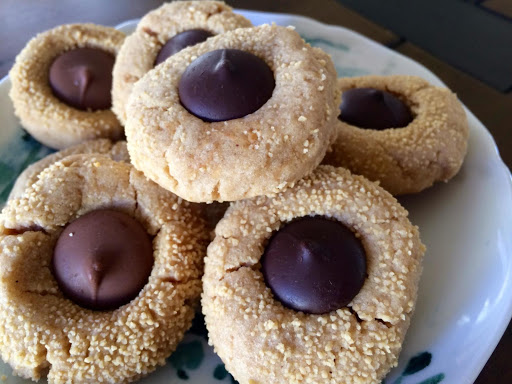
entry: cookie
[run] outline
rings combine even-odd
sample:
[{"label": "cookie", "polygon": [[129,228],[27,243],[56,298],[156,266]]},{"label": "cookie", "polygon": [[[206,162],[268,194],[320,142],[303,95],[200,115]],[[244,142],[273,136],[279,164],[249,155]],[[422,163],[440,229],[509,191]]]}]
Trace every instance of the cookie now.
[{"label": "cookie", "polygon": [[223,33],[236,28],[253,26],[249,20],[240,15],[233,13],[232,8],[220,1],[182,1],[167,3],[150,12],[141,19],[134,33],[127,37],[117,57],[113,72],[113,85],[112,92],[113,110],[121,122],[126,122],[126,103],[135,83],[156,65],[178,50],[205,40],[211,36]]},{"label": "cookie", "polygon": [[42,33],[33,38],[18,55],[9,75],[12,85],[9,95],[13,103],[15,112],[24,128],[40,142],[52,148],[61,149],[92,139],[101,138],[120,139],[123,135],[123,128],[111,109],[112,68],[117,54],[125,38],[123,33],[112,28],[89,24],[63,25]]},{"label": "cookie", "polygon": [[[407,213],[389,193],[361,176],[351,175],[348,170],[321,165],[309,176],[299,181],[295,186],[273,197],[260,197],[233,203],[217,226],[215,239],[208,248],[203,285],[202,306],[211,344],[239,383],[379,383],[397,360],[414,309],[421,270],[421,262],[425,249],[420,240],[418,229],[409,222]],[[339,256],[349,260],[345,267],[353,271],[348,275],[338,262],[336,252],[337,234],[333,243],[325,244],[323,239],[334,226],[334,231],[350,241],[340,245],[353,250]],[[361,246],[365,257],[365,265],[360,258]],[[310,237],[316,232],[316,239]]]},{"label": "cookie", "polygon": [[341,113],[337,128],[338,136],[330,152],[326,156],[323,163],[347,168],[374,181],[379,181],[381,186],[394,195],[417,193],[431,186],[437,181],[448,181],[458,173],[466,154],[469,131],[467,119],[463,108],[456,95],[447,89],[434,86],[420,78],[412,76],[365,76],[359,77],[338,79],[338,86],[342,94]]},{"label": "cookie", "polygon": [[121,141],[114,143],[107,139],[98,139],[85,142],[62,150],[51,154],[47,156],[26,168],[18,177],[9,195],[8,199],[19,198],[27,188],[36,182],[40,173],[49,166],[67,156],[79,154],[104,154],[116,161],[130,162],[129,156],[127,150],[125,141]]},{"label": "cookie", "polygon": [[[18,177],[9,195],[8,199],[20,198],[27,188],[36,182],[40,173],[54,163],[70,155],[83,154],[102,154],[107,156],[116,161],[130,162],[130,160],[125,141],[121,141],[114,143],[107,139],[93,140],[67,148],[49,155],[26,168]],[[201,211],[209,230],[213,231],[217,223],[223,216],[230,203],[213,203],[209,204],[200,204],[198,207]]]},{"label": "cookie", "polygon": [[[129,382],[138,379],[163,364],[192,323],[201,290],[202,267],[208,235],[203,222],[188,203],[149,181],[129,164],[115,161],[104,155],[74,155],[62,159],[45,169],[20,198],[10,200],[0,216],[0,350],[2,359],[13,367],[15,374],[36,380],[47,374],[49,383]],[[146,248],[148,243],[153,253],[149,277],[131,273],[146,269],[149,264],[131,251],[132,247]],[[124,268],[111,255],[122,257],[132,268]],[[132,290],[144,279],[148,280],[138,294]],[[103,220],[94,219],[94,215],[107,215],[107,226]],[[77,252],[85,256],[80,261],[71,257]],[[72,271],[78,271],[76,280],[68,280]],[[62,255],[71,252],[69,261],[60,259]]]},{"label": "cookie", "polygon": [[135,85],[127,107],[126,133],[129,153],[133,164],[150,179],[187,200],[196,202],[231,201],[274,193],[284,189],[312,171],[320,162],[334,139],[338,96],[335,84],[336,73],[331,58],[319,49],[308,46],[294,30],[273,25],[264,25],[253,28],[241,28],[210,38],[204,42],[182,50],[149,72]]}]

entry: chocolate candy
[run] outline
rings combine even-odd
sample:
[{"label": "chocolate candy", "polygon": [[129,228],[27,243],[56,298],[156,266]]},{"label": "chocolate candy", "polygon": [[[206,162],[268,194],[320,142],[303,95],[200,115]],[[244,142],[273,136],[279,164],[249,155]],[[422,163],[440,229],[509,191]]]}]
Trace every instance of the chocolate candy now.
[{"label": "chocolate candy", "polygon": [[181,77],[179,84],[179,96],[182,104],[190,113],[207,122],[224,121],[243,117],[256,111],[267,102],[272,95],[275,83],[272,71],[264,61],[251,53],[234,49],[220,49],[203,54],[189,65]]},{"label": "chocolate candy", "polygon": [[392,94],[388,92],[372,88],[355,88],[342,92],[342,102],[340,106],[341,113],[339,119],[352,125],[362,128],[374,129],[379,130],[393,128],[405,127],[411,122],[413,118],[409,109],[402,101]]},{"label": "chocolate candy", "polygon": [[210,32],[202,29],[192,29],[180,33],[174,36],[166,42],[160,51],[156,58],[155,62],[155,66],[166,60],[169,57],[189,46],[192,46],[204,41],[214,35]]},{"label": "chocolate candy", "polygon": [[112,54],[97,48],[78,48],[66,52],[57,57],[53,62],[49,71],[49,84],[55,96],[65,103],[73,107],[81,110],[85,110],[89,109],[93,110],[110,109],[111,105],[111,97],[112,71],[115,59]]},{"label": "chocolate candy", "polygon": [[59,286],[65,295],[74,302],[84,307],[96,310],[108,310],[117,308],[135,298],[147,282],[153,266],[153,255],[152,240],[140,223],[127,214],[111,210],[96,210],[82,216],[71,223],[64,230],[57,241],[52,262],[53,272]]},{"label": "chocolate candy", "polygon": [[322,314],[339,309],[350,303],[360,290],[366,278],[366,255],[361,242],[348,228],[339,222],[320,217],[303,217],[286,225],[274,234],[266,248],[261,261],[264,278],[274,295],[284,306],[299,311],[316,314]]}]

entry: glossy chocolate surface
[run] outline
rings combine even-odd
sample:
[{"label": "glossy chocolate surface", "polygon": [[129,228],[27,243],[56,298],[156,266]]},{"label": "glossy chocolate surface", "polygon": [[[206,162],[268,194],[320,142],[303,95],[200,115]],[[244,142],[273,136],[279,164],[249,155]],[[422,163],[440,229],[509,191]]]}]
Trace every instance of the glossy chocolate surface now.
[{"label": "glossy chocolate surface", "polygon": [[49,84],[55,96],[63,102],[75,108],[82,110],[95,110],[110,109],[111,104],[112,71],[115,60],[114,55],[101,49],[84,47],[85,48],[77,48],[66,52],[57,57],[51,65],[49,72]]},{"label": "glossy chocolate surface", "polygon": [[192,29],[180,33],[174,36],[167,41],[162,48],[156,58],[155,62],[155,66],[161,63],[171,56],[185,48],[199,43],[205,41],[209,37],[214,35],[210,32],[202,29]]},{"label": "glossy chocolate surface", "polygon": [[413,119],[411,112],[406,104],[391,93],[373,88],[355,88],[342,92],[342,102],[340,106],[340,112],[339,119],[345,122],[358,127],[363,128],[379,130],[391,128],[399,128],[407,126]]},{"label": "glossy chocolate surface", "polygon": [[60,288],[67,297],[76,303],[87,308],[97,310],[109,310],[117,308],[127,303],[136,297],[147,282],[153,266],[153,253],[152,240],[140,223],[130,216],[121,212],[110,210],[97,210],[81,216],[66,227],[60,236],[55,247],[52,263],[53,272]]},{"label": "glossy chocolate surface", "polygon": [[273,72],[263,60],[252,54],[244,51],[233,49],[221,49],[204,54],[191,63],[182,75],[179,85],[179,95],[181,103],[190,113],[207,122],[224,121],[243,117],[256,111],[264,105],[272,95],[275,85]]},{"label": "glossy chocolate surface", "polygon": [[361,242],[350,229],[339,222],[318,216],[316,217],[304,217],[287,224],[274,234],[266,248],[261,260],[262,270],[266,283],[271,289],[276,298],[286,307],[299,311],[316,314],[327,313],[347,306],[359,292],[366,278],[366,254]]}]

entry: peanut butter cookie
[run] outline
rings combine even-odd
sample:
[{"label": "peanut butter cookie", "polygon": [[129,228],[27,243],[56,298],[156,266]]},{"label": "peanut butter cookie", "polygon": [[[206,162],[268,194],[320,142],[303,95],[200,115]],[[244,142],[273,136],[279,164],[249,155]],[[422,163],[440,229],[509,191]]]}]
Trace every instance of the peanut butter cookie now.
[{"label": "peanut butter cookie", "polygon": [[241,28],[210,38],[204,42],[182,50],[149,72],[135,85],[127,107],[126,135],[132,163],[150,179],[187,200],[196,202],[231,201],[278,192],[291,185],[312,171],[319,164],[335,137],[338,94],[336,88],[334,64],[327,54],[306,44],[294,30],[273,25],[264,25],[253,28]]},{"label": "peanut butter cookie", "polygon": [[0,350],[2,359],[11,365],[17,375],[35,380],[47,374],[49,383],[129,382],[142,377],[164,363],[191,324],[201,290],[202,265],[208,234],[194,207],[149,181],[129,164],[115,161],[104,155],[74,155],[62,159],[45,169],[21,197],[10,200],[0,216]]},{"label": "peanut butter cookie", "polygon": [[36,182],[40,173],[49,166],[67,156],[79,154],[104,154],[116,161],[130,162],[125,140],[114,143],[107,139],[99,139],[85,142],[51,154],[31,165],[24,170],[18,177],[9,195],[9,199],[19,198],[27,188]]},{"label": "peanut butter cookie", "polygon": [[185,47],[196,44],[205,40],[209,37],[242,27],[251,27],[252,25],[246,18],[232,12],[232,8],[220,1],[180,1],[165,4],[155,10],[150,12],[141,19],[134,33],[128,36],[120,50],[114,66],[112,95],[113,109],[121,122],[126,122],[126,105],[134,84],[156,65],[162,62],[168,57]]},{"label": "peanut butter cookie", "polygon": [[111,28],[90,24],[63,25],[42,33],[33,38],[19,54],[14,65],[9,74],[12,84],[10,95],[15,111],[25,129],[40,142],[52,148],[61,149],[89,140],[103,137],[117,140],[123,136],[123,128],[111,110],[112,70],[116,55],[126,36],[121,32]]},{"label": "peanut butter cookie", "polygon": [[211,343],[237,381],[242,384],[273,383],[349,383],[360,384],[379,383],[396,363],[415,306],[422,259],[425,249],[419,238],[418,229],[409,222],[407,213],[389,193],[361,176],[352,176],[348,170],[321,165],[309,176],[299,181],[294,187],[272,197],[260,197],[233,203],[216,228],[216,237],[208,249],[203,280],[202,306]]},{"label": "peanut butter cookie", "polygon": [[374,181],[379,181],[381,186],[394,195],[416,193],[431,186],[437,181],[447,181],[456,175],[462,165],[467,149],[469,130],[466,116],[463,108],[456,95],[447,89],[434,86],[420,78],[411,76],[366,76],[360,77],[338,79],[338,86],[341,93],[341,113],[338,124],[338,136],[335,143],[323,162],[331,165],[345,167]]}]

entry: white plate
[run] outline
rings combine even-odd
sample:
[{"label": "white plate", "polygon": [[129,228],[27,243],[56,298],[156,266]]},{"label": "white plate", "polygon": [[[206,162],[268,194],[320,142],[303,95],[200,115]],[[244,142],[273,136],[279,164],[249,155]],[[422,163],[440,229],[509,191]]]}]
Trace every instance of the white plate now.
[{"label": "white plate", "polygon": [[[424,271],[421,282],[416,312],[404,344],[398,367],[388,374],[386,384],[472,384],[498,342],[512,316],[512,193],[510,173],[498,155],[495,144],[490,134],[471,112],[467,111],[470,128],[469,152],[460,173],[447,184],[439,184],[420,194],[400,199],[410,212],[411,221],[420,227],[421,237],[428,249],[424,259]],[[307,18],[290,15],[240,11],[256,25],[271,22],[281,25],[293,25],[306,40],[331,54],[340,76],[350,76],[370,74],[406,74],[420,76],[435,84],[444,85],[437,77],[421,65],[362,36],[344,28],[326,25]],[[206,343],[201,326],[190,332],[165,367],[159,369],[141,382],[147,384],[174,383],[209,383],[232,382],[220,361]],[[7,78],[0,83],[0,98],[1,128],[0,135],[0,199],[4,200],[16,175],[28,164],[50,152],[23,133],[13,113],[11,103],[7,95],[10,84]],[[6,375],[6,384],[29,382],[11,376],[11,369],[0,361],[0,375]],[[132,32],[137,21],[129,21],[118,27],[125,32]]]}]

